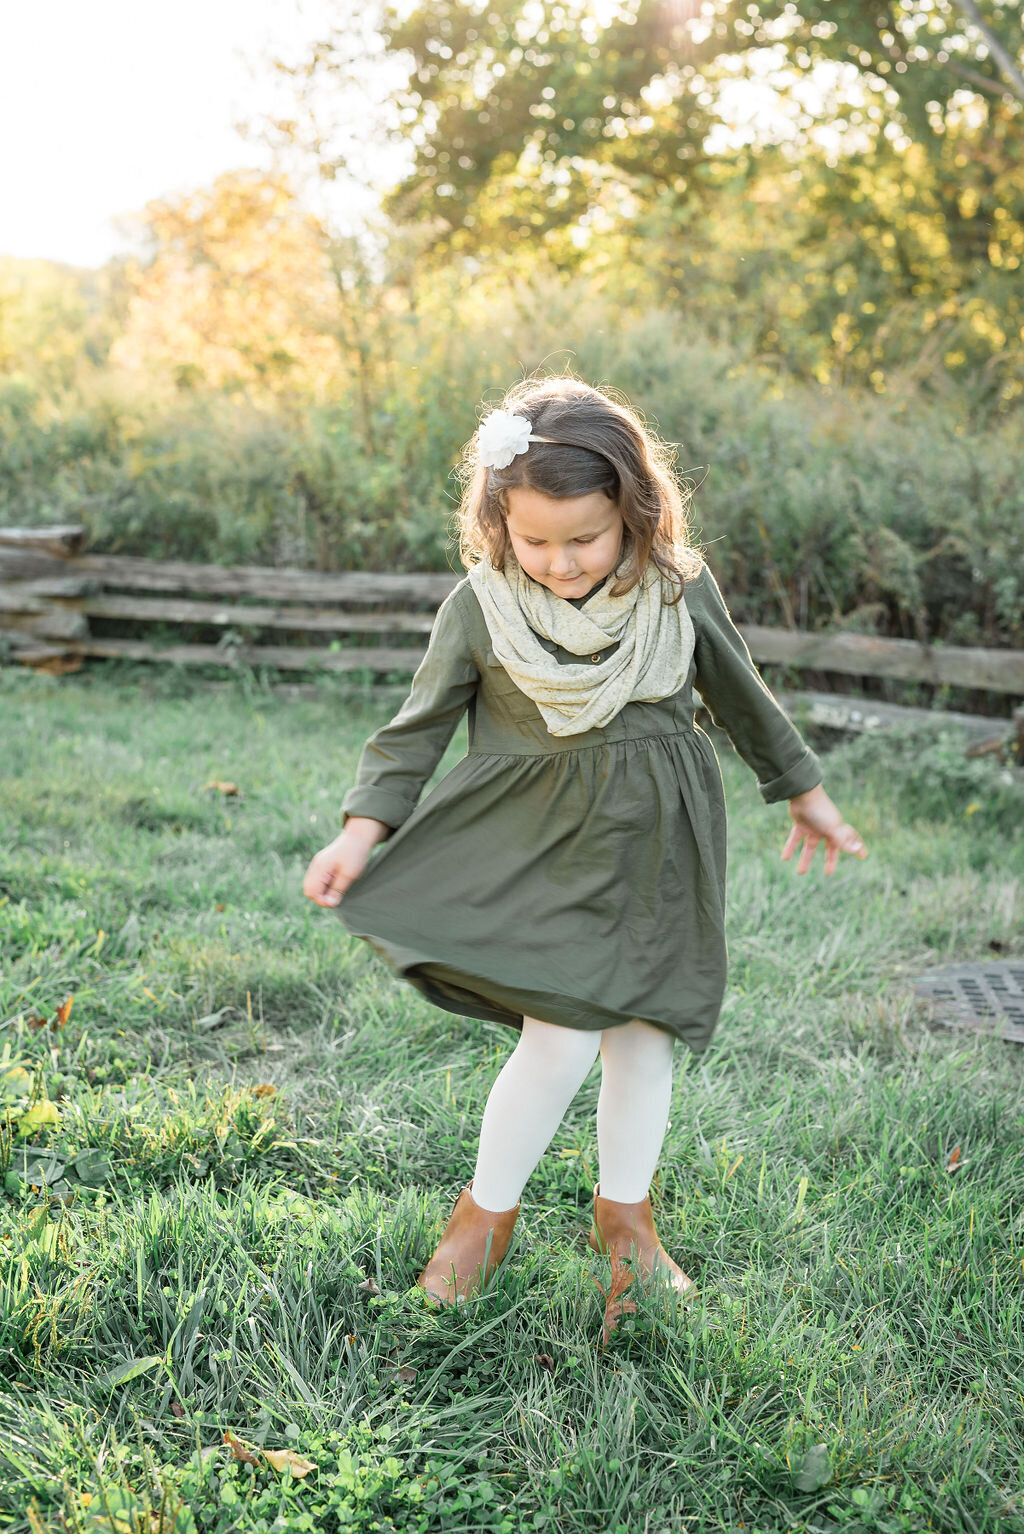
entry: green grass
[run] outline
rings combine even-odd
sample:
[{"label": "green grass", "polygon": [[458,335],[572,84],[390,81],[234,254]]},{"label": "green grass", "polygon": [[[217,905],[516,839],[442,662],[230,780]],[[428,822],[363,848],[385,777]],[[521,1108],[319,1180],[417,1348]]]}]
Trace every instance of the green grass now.
[{"label": "green grass", "polygon": [[[490,1083],[518,1037],[507,1027],[447,1015],[398,982],[300,889],[309,857],[334,835],[363,738],[391,711],[326,683],[314,699],[284,702],[249,680],[218,696],[175,674],[109,667],[59,679],[0,670],[0,1087],[9,1099],[0,1172],[0,1527],[11,1530],[397,1530],[744,1531],[1024,1530],[1024,1179],[1022,1051],[1012,1043],[931,1031],[912,1003],[909,978],[932,963],[1021,953],[1022,844],[1008,788],[987,764],[941,776],[942,742],[924,775],[880,741],[830,754],[825,785],[870,844],[870,859],[802,877],[778,858],[789,822],[784,805],[762,806],[751,773],[720,746],[730,808],[730,986],[712,1048],[700,1060],[678,1048],[671,1122],[653,1192],[660,1234],[700,1288],[682,1319],[645,1294],[603,1349],[602,1263],[585,1245],[596,1159],[597,1063],[525,1191],[520,1223],[496,1284],[461,1312],[430,1313],[413,1286],[474,1163],[477,1130]],[[297,1479],[262,1452],[288,1449],[317,1468]],[[463,750],[461,731],[439,773]]]}]

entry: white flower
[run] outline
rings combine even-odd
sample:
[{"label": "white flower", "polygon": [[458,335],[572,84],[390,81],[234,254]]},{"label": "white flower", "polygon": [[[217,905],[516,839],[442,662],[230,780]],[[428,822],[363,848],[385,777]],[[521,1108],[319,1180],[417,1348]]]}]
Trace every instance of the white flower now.
[{"label": "white flower", "polygon": [[496,408],[480,424],[477,435],[479,462],[488,468],[505,469],[517,455],[528,449],[532,425],[528,418]]}]

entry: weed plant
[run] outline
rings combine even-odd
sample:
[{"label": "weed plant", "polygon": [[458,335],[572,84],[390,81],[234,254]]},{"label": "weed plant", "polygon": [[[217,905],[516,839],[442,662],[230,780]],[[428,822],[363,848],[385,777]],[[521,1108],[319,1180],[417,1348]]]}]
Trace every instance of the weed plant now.
[{"label": "weed plant", "polygon": [[[0,1527],[12,1531],[332,1531],[551,1530],[629,1534],[1024,1531],[1022,1054],[1017,1044],[931,1029],[913,1003],[912,976],[946,961],[1022,955],[1020,820],[984,801],[991,783],[949,784],[941,802],[914,792],[890,742],[862,740],[826,759],[826,782],[871,848],[868,860],[801,877],[778,857],[789,825],[784,806],[763,807],[749,771],[719,743],[730,808],[729,987],[713,1045],[701,1058],[677,1050],[670,1126],[653,1190],[660,1235],[699,1289],[678,1315],[637,1283],[637,1308],[601,1347],[603,1261],[588,1249],[599,1062],[526,1188],[513,1247],[487,1292],[456,1312],[428,1312],[414,1284],[473,1165],[482,1106],[516,1033],[434,1009],[300,891],[308,858],[334,834],[363,739],[392,711],[326,679],[313,698],[283,702],[249,678],[214,698],[195,680],[110,666],[59,679],[0,669],[4,751],[0,828],[0,1179]],[[460,731],[438,773],[464,749]]]},{"label": "weed plant", "polygon": [[459,569],[450,534],[459,487],[452,472],[482,410],[524,373],[572,370],[589,382],[622,390],[678,451],[678,469],[699,491],[693,504],[696,528],[741,620],[810,630],[834,627],[963,645],[1024,646],[1024,532],[1020,508],[1021,414],[975,418],[954,388],[936,400],[894,373],[883,396],[853,386],[811,384],[756,355],[751,325],[728,326],[726,303],[691,311],[650,298],[627,305],[586,282],[543,274],[497,292],[440,281],[433,306],[388,321],[383,311],[366,319],[381,329],[372,378],[341,375],[323,399],[175,389],[161,376],[144,381],[108,366],[84,372],[74,387],[57,392],[21,374],[0,380],[0,520],[14,525],[83,522],[93,551],[199,561],[365,570]]}]

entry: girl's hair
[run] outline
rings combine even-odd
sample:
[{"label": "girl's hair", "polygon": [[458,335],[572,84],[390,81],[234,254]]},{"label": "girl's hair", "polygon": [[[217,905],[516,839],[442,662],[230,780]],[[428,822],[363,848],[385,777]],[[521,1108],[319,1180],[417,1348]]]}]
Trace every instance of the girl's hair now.
[{"label": "girl's hair", "polygon": [[525,486],[557,500],[603,492],[614,500],[624,522],[622,573],[608,589],[610,595],[623,595],[637,584],[651,561],[668,583],[678,581],[679,589],[671,603],[681,600],[687,576],[696,575],[702,562],[699,550],[689,542],[688,507],[693,487],[680,485],[672,470],[672,450],[646,427],[632,407],[574,378],[562,376],[521,382],[508,392],[501,407],[530,420],[532,433],[554,439],[554,444],[533,442],[504,469],[488,468],[478,462],[475,436],[466,449],[460,473],[464,488],[458,515],[460,557],[467,568],[488,556],[496,569],[502,569],[509,547],[506,491]]}]

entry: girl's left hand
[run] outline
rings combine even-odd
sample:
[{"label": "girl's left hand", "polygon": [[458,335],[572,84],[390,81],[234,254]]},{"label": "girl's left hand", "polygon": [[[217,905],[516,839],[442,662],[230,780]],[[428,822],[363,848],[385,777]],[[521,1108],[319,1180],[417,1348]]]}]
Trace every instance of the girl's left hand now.
[{"label": "girl's left hand", "polygon": [[782,853],[783,860],[789,860],[801,842],[806,838],[797,869],[799,875],[809,871],[819,841],[824,840],[826,844],[824,873],[828,875],[835,871],[840,852],[844,851],[864,859],[868,854],[860,836],[851,825],[843,821],[838,809],[825,792],[822,786],[818,785],[808,792],[790,799],[789,810],[794,823]]}]

